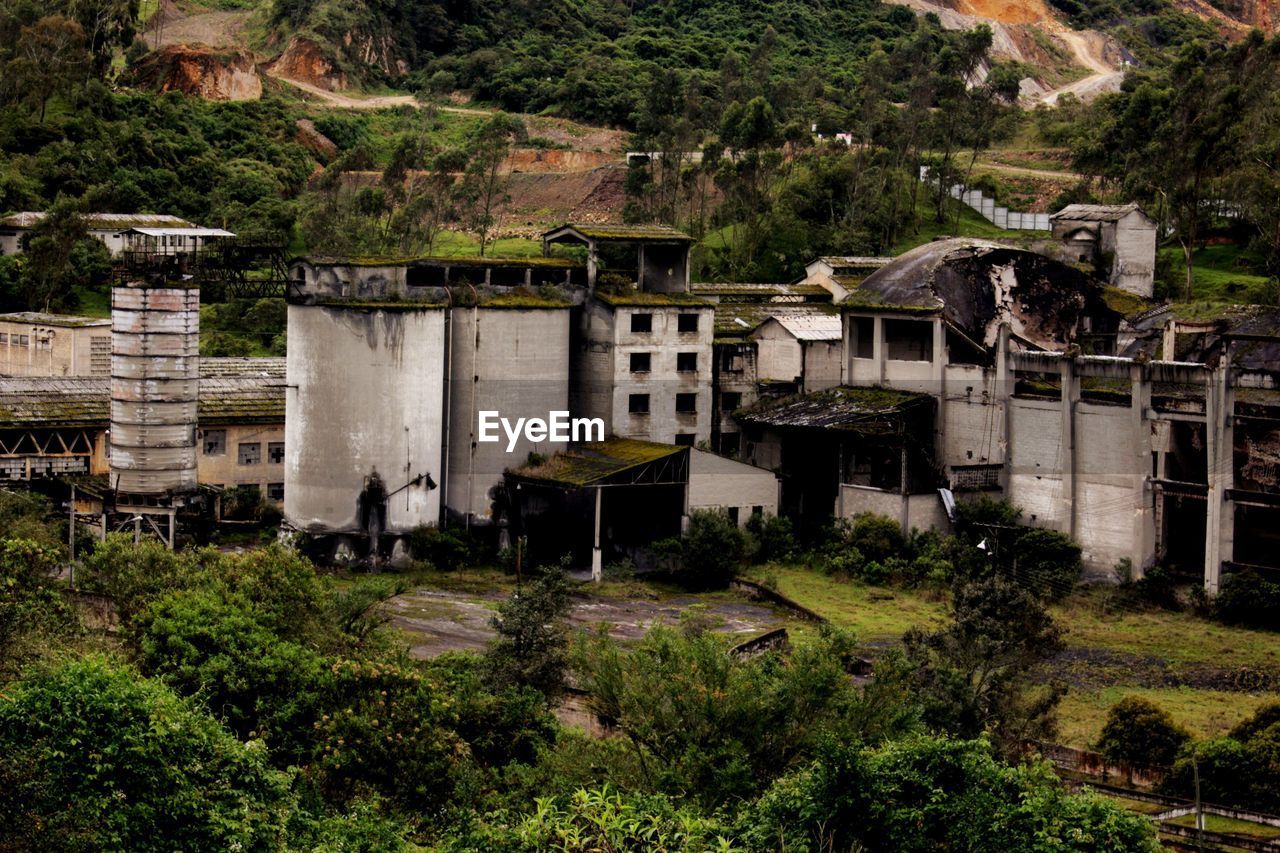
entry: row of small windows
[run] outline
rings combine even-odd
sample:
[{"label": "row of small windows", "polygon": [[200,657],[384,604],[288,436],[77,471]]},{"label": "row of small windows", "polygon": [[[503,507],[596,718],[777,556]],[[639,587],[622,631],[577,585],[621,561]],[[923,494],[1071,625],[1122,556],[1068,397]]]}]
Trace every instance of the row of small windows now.
[{"label": "row of small windows", "polygon": [[[653,315],[649,313],[632,313],[630,323],[630,330],[634,333],[652,333],[652,323]],[[677,317],[677,331],[681,333],[696,333],[699,328],[699,315],[695,313],[679,313]]]},{"label": "row of small windows", "polygon": [[[652,354],[648,352],[636,352],[630,354],[630,373],[647,373],[651,371],[652,359]],[[698,354],[694,352],[682,352],[677,354],[677,372],[696,372],[698,368]]]},{"label": "row of small windows", "polygon": [[[226,430],[207,430],[204,432],[203,453],[207,456],[223,456],[227,451]],[[262,442],[243,442],[238,444],[238,464],[243,465],[256,465],[262,463]],[[284,442],[267,442],[267,460],[269,464],[282,464],[284,460]]]},{"label": "row of small windows", "polygon": [[30,346],[30,336],[25,334],[20,335],[15,333],[11,335],[7,333],[0,333],[0,345],[4,345],[11,344],[17,346]]},{"label": "row of small windows", "polygon": [[[279,502],[284,500],[284,483],[266,483],[266,498],[272,501]],[[247,494],[251,496],[255,493],[260,493],[260,487],[256,484],[242,484],[235,487],[243,494]],[[227,487],[223,484],[214,484],[215,488],[223,489]]]},{"label": "row of small windows", "polygon": [[[693,414],[697,412],[697,393],[680,393],[675,395],[675,410],[677,414]],[[630,394],[628,411],[632,414],[650,414],[650,394]]]}]

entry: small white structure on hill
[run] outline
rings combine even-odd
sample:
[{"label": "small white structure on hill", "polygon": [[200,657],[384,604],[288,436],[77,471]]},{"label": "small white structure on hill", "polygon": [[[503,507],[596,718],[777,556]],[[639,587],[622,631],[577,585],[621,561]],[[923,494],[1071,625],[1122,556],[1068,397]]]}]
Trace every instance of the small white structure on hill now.
[{"label": "small white structure on hill", "polygon": [[[121,255],[129,243],[128,233],[133,230],[144,230],[154,237],[172,234],[190,234],[193,229],[204,232],[193,223],[176,216],[152,214],[90,213],[84,216],[89,235],[104,243],[113,257]],[[21,212],[0,218],[0,254],[16,254],[26,250],[33,232],[49,215],[44,212]],[[229,232],[219,232],[220,236],[229,236]]]},{"label": "small white structure on hill", "polygon": [[1107,276],[1112,285],[1140,296],[1151,297],[1153,290],[1158,224],[1135,203],[1121,205],[1070,204],[1051,216],[1052,236],[1063,243],[1071,260],[1096,265],[1101,273]]}]

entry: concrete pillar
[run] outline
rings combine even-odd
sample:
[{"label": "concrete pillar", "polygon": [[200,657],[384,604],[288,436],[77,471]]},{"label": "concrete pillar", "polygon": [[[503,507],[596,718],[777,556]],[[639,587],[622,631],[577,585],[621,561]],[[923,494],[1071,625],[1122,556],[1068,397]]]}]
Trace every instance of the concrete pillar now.
[{"label": "concrete pillar", "polygon": [[1234,505],[1226,499],[1226,491],[1232,487],[1234,478],[1233,461],[1234,446],[1232,425],[1234,402],[1234,395],[1230,380],[1230,361],[1229,344],[1225,344],[1222,359],[1218,367],[1207,373],[1205,390],[1206,408],[1206,462],[1208,478],[1204,582],[1206,593],[1211,596],[1216,595],[1220,588],[1222,561],[1232,559],[1234,534]]},{"label": "concrete pillar", "polygon": [[1060,359],[1061,406],[1062,483],[1063,516],[1066,520],[1066,533],[1074,539],[1077,535],[1077,463],[1075,425],[1075,411],[1079,396],[1079,381],[1074,357],[1067,356]]},{"label": "concrete pillar", "polygon": [[885,380],[885,364],[886,352],[884,330],[884,318],[878,315],[873,320],[873,360],[876,364],[877,374],[877,384],[883,384]]},{"label": "concrete pillar", "polygon": [[602,488],[597,486],[595,491],[594,522],[594,535],[591,572],[593,581],[598,583],[602,581],[602,552],[600,539],[602,504]]},{"label": "concrete pillar", "polygon": [[1148,416],[1151,400],[1151,387],[1145,376],[1144,365],[1134,364],[1130,367],[1131,389],[1131,427],[1133,431],[1134,455],[1133,497],[1136,510],[1134,520],[1133,540],[1130,557],[1133,569],[1133,580],[1140,579],[1155,560],[1155,524],[1154,491],[1151,487],[1149,475],[1151,463],[1151,426]]}]

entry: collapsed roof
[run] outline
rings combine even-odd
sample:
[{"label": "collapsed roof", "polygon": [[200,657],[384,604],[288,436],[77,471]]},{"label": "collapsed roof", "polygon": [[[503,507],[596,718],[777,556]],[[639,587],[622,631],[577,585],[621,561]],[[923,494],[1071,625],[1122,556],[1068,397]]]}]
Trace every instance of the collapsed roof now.
[{"label": "collapsed roof", "polygon": [[1008,322],[1013,336],[1036,348],[1059,350],[1075,340],[1081,320],[1086,316],[1106,320],[1107,326],[1118,322],[1118,314],[1106,305],[1104,286],[1085,272],[1037,253],[979,239],[959,238],[931,242],[908,252],[866,278],[851,292],[844,305],[849,312],[870,311],[942,315],[950,327],[981,346],[991,348],[997,343],[1000,324]]}]

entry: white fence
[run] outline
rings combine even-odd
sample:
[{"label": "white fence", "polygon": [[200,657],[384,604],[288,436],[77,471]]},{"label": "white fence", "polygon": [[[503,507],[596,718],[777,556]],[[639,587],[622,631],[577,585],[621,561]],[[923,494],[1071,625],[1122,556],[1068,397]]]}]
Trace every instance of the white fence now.
[{"label": "white fence", "polygon": [[[1035,213],[1011,211],[1006,207],[997,206],[994,199],[988,198],[979,190],[967,190],[960,183],[950,186],[950,195],[973,209],[990,222],[1000,228],[1010,230],[1051,231],[1050,217],[1049,213]],[[920,181],[930,184],[929,166],[920,166]]]}]

